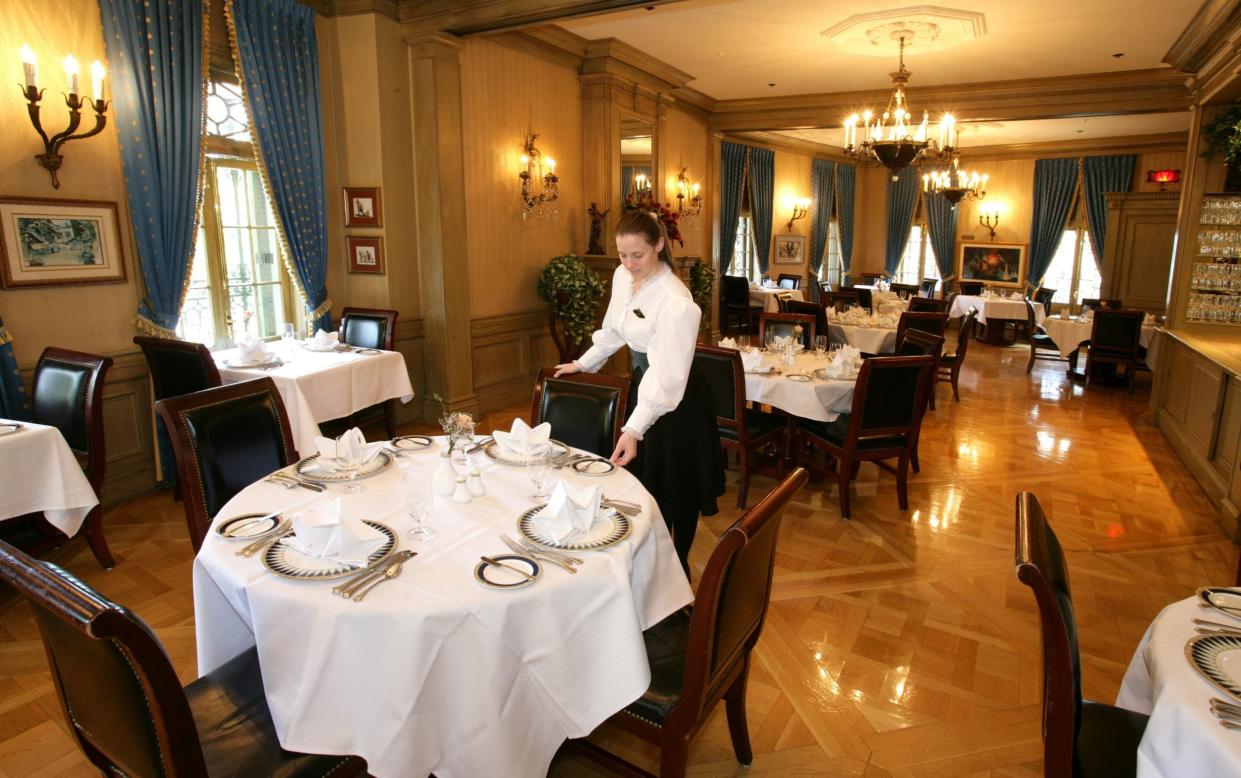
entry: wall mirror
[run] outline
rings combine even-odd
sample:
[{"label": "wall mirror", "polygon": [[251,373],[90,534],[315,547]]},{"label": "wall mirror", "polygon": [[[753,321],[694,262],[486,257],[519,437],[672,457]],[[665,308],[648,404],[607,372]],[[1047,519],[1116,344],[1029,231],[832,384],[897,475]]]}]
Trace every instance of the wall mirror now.
[{"label": "wall mirror", "polygon": [[655,189],[655,171],[653,151],[654,143],[654,124],[648,117],[622,116],[619,141],[621,169],[619,195],[622,202],[626,197]]}]

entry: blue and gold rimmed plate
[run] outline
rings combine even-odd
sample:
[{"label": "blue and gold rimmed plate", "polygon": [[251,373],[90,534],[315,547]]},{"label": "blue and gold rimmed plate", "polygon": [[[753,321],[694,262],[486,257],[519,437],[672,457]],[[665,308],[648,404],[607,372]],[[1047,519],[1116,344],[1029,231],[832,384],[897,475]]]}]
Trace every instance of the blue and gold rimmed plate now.
[{"label": "blue and gold rimmed plate", "polygon": [[491,555],[494,560],[524,571],[529,577],[522,576],[507,568],[480,561],[474,570],[474,577],[479,583],[490,588],[505,590],[520,589],[531,585],[540,577],[542,568],[538,562],[530,557],[513,554]]},{"label": "blue and gold rimmed plate", "polygon": [[[281,577],[298,580],[317,581],[333,579],[349,575],[356,572],[364,566],[356,566],[335,560],[320,558],[303,553],[287,545],[287,539],[294,537],[294,533],[290,533],[269,546],[263,554],[263,564],[274,574]],[[366,564],[372,564],[380,560],[394,549],[396,544],[396,536],[394,531],[386,525],[376,521],[364,520],[365,524],[383,534],[385,539],[381,546],[368,557]]]},{"label": "blue and gold rimmed plate", "polygon": [[517,528],[522,537],[540,546],[553,549],[572,551],[593,551],[608,548],[626,539],[632,531],[632,524],[629,518],[615,511],[604,509],[589,530],[576,537],[571,535],[561,541],[557,541],[541,529],[535,520],[535,516],[546,506],[540,505],[525,511],[518,519]]},{"label": "blue and gold rimmed plate", "polygon": [[1186,657],[1190,664],[1208,681],[1217,688],[1236,700],[1241,701],[1241,636],[1221,635],[1200,635],[1190,639],[1185,648]]},{"label": "blue and gold rimmed plate", "polygon": [[230,518],[218,523],[215,527],[215,533],[224,539],[253,540],[272,532],[280,525],[281,517],[278,513],[249,513]]},{"label": "blue and gold rimmed plate", "polygon": [[433,443],[432,438],[424,435],[409,435],[407,436],[400,436],[393,438],[390,444],[392,448],[402,451],[419,450],[430,447]]},{"label": "blue and gold rimmed plate", "polygon": [[1222,587],[1200,587],[1196,593],[1201,603],[1223,614],[1241,620],[1241,590]]},{"label": "blue and gold rimmed plate", "polygon": [[[343,470],[334,469],[329,471],[320,469],[318,465],[319,455],[315,454],[300,461],[295,465],[296,473],[303,479],[320,482],[333,483],[347,482],[351,480],[349,474]],[[354,480],[359,480],[376,475],[390,466],[393,460],[392,454],[387,451],[379,450],[374,457],[361,465]]]},{"label": "blue and gold rimmed plate", "polygon": [[606,476],[616,471],[616,465],[608,460],[597,458],[588,458],[574,462],[571,466],[576,473],[589,476]]}]

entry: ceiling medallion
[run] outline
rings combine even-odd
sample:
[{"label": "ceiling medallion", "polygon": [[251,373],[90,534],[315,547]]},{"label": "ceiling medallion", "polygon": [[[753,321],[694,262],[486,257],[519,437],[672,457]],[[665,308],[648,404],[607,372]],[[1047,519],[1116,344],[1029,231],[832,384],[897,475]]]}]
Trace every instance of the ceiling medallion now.
[{"label": "ceiling medallion", "polygon": [[898,30],[907,30],[913,35],[907,35],[906,44],[916,47],[918,53],[929,53],[953,48],[985,35],[987,31],[985,15],[977,11],[929,5],[919,5],[852,15],[821,33],[836,49],[844,53],[871,56],[887,56],[886,42],[897,39],[892,33]]}]

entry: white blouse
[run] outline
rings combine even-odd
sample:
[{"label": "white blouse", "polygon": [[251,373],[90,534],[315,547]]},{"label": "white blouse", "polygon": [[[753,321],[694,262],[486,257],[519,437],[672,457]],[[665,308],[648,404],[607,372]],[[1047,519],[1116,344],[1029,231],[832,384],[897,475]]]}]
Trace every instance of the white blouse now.
[{"label": "white blouse", "polygon": [[675,409],[683,397],[696,346],[701,313],[686,287],[667,265],[662,264],[634,295],[632,277],[623,265],[617,267],[613,279],[611,299],[600,329],[593,334],[593,346],[576,361],[586,372],[595,372],[624,344],[632,350],[646,354],[650,365],[639,387],[637,404],[623,428],[640,440],[660,416]]}]

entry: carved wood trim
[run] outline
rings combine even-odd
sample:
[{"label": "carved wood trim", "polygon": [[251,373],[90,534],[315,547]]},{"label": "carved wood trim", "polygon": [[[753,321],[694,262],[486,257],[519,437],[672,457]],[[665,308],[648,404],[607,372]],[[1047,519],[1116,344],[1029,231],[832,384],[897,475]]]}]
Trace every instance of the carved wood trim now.
[{"label": "carved wood trim", "polygon": [[568,19],[601,14],[632,8],[669,4],[681,0],[468,0],[400,0],[401,23],[411,31],[444,31],[459,35],[468,35],[509,30]]}]

